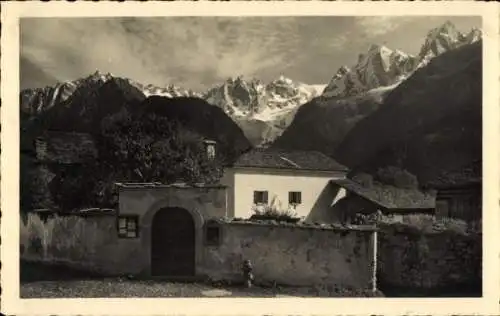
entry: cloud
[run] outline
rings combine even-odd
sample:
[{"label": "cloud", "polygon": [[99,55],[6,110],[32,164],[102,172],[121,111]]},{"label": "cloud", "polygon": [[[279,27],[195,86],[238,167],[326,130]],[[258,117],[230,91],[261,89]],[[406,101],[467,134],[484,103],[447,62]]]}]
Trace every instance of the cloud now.
[{"label": "cloud", "polygon": [[341,49],[349,42],[350,38],[348,34],[340,34],[342,35],[338,35],[330,40],[327,45],[329,48],[336,49]]},{"label": "cloud", "polygon": [[[153,17],[131,18],[22,18],[21,23],[21,58],[33,67],[25,67],[22,78],[22,87],[30,83],[29,69],[39,68],[48,77],[61,81],[72,80],[89,74],[96,70],[130,78],[146,84],[165,85],[172,83],[197,90],[203,90],[227,78],[242,75],[267,81],[275,79],[281,73],[296,80],[315,83],[327,82],[341,65],[354,63],[357,55],[365,51],[370,43],[385,43],[390,47],[413,53],[418,50],[430,26],[436,26],[450,17],[425,17],[383,16],[359,17],[320,16],[316,17]],[[455,17],[451,19],[466,28],[480,25],[480,19]]]},{"label": "cloud", "polygon": [[355,17],[355,23],[361,32],[368,36],[378,36],[385,35],[396,30],[403,25],[408,23],[415,19],[415,17],[389,16],[372,16],[368,17]]},{"label": "cloud", "polygon": [[241,74],[251,76],[272,67],[287,68],[298,47],[294,32],[293,19],[282,19],[283,24],[273,23],[271,19],[257,18],[206,18],[172,17],[140,19],[133,18],[97,19],[27,19],[22,22],[22,55],[34,63],[42,65],[46,72],[60,80],[68,80],[96,70],[107,71],[117,75],[127,76],[155,84],[166,84],[173,81],[177,84],[184,84],[192,87],[200,84]]}]

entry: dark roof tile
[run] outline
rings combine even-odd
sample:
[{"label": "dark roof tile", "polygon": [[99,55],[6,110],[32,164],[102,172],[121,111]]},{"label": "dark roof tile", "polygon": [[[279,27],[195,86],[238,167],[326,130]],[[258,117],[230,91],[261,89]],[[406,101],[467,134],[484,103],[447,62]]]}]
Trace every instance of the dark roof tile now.
[{"label": "dark roof tile", "polygon": [[348,168],[340,164],[331,158],[322,153],[315,151],[287,151],[283,150],[258,148],[244,154],[239,157],[233,166],[243,168],[247,167],[254,168],[266,168],[285,169],[306,170],[329,171],[340,171],[347,172]]},{"label": "dark roof tile", "polygon": [[362,197],[387,209],[397,209],[401,210],[408,209],[431,209],[435,207],[435,197],[415,189],[404,189],[378,184],[374,184],[369,187],[366,187],[356,182],[349,179],[340,179],[338,180],[331,180],[331,183],[344,187],[345,189]]}]

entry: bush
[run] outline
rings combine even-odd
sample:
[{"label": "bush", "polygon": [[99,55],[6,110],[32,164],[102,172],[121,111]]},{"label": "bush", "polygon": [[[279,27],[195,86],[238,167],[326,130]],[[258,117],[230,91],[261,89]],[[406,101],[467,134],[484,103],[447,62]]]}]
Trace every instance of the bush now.
[{"label": "bush", "polygon": [[442,232],[446,231],[464,235],[469,234],[476,234],[481,233],[481,222],[471,222],[469,223],[460,219],[445,217],[437,217],[433,215],[423,214],[410,214],[401,216],[384,215],[380,212],[366,215],[357,213],[354,218],[354,224],[361,225],[375,225],[385,227],[393,227],[408,228],[414,231],[424,233]]},{"label": "bush", "polygon": [[392,185],[398,188],[411,189],[418,189],[418,181],[416,176],[403,169],[396,167],[390,166],[383,168],[379,169],[376,174],[376,179],[384,184]]},{"label": "bush", "polygon": [[258,205],[260,206],[255,205],[251,210],[255,213],[249,219],[261,219],[281,221],[297,222],[299,219],[297,216],[296,212],[291,209],[282,209],[279,204],[279,203],[275,197],[269,206],[269,204],[263,205]]}]

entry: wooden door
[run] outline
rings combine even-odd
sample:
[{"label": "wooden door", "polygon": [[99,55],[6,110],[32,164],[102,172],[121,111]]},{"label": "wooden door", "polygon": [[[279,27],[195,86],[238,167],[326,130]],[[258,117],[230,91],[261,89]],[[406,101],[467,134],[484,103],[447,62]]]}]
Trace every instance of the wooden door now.
[{"label": "wooden door", "polygon": [[180,208],[166,208],[158,210],[153,219],[152,227],[151,250],[151,271],[153,276],[193,276],[195,272],[195,228],[194,221],[190,213],[184,209]]}]

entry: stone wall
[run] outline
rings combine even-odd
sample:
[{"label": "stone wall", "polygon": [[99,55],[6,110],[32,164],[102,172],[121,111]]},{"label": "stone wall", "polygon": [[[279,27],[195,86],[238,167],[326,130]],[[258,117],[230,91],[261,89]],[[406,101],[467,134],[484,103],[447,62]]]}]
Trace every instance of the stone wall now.
[{"label": "stone wall", "polygon": [[35,213],[29,213],[25,219],[21,219],[20,235],[21,259],[57,264],[63,264],[70,267],[111,275],[117,275],[131,273],[140,273],[143,268],[141,260],[139,261],[141,245],[139,239],[119,239],[117,235],[116,222],[116,217],[112,215],[76,216],[60,216],[56,215],[43,219]]},{"label": "stone wall", "polygon": [[370,288],[373,274],[372,269],[374,251],[373,242],[374,234],[372,230],[331,228],[331,225],[315,226],[304,226],[293,224],[270,224],[233,221],[221,224],[220,244],[213,246],[204,246],[204,264],[200,271],[214,279],[233,280],[241,280],[241,267],[243,260],[248,259],[253,263],[255,277],[257,282],[297,285],[328,284],[346,288]]},{"label": "stone wall", "polygon": [[[281,224],[243,222],[219,219],[216,222],[220,230],[220,237],[218,245],[210,245],[205,242],[201,248],[197,248],[196,273],[198,277],[209,277],[214,280],[224,280],[241,281],[241,267],[243,260],[248,259],[252,261],[257,282],[270,284],[274,282],[287,285],[313,285],[328,284],[344,288],[359,289],[371,288],[373,277],[374,234],[371,227],[364,227],[356,229],[334,228],[330,225]],[[150,266],[148,245],[139,239],[122,239],[117,237],[116,216],[112,214],[91,215],[85,216],[78,215],[64,216],[52,215],[44,219],[35,213],[29,213],[25,220],[21,220],[20,232],[21,258],[25,260],[61,265],[110,276],[125,275],[147,276]],[[197,232],[205,240],[202,231]]]},{"label": "stone wall", "polygon": [[[134,187],[133,185],[119,187],[119,212],[124,215],[129,214],[143,217],[150,210],[156,211],[160,206],[179,207],[184,207],[189,204],[188,210],[198,212],[203,218],[220,217],[227,216],[227,188],[221,186],[201,187],[197,188],[191,187],[177,187],[173,185],[144,186],[138,185]],[[169,203],[162,203],[165,201]]]},{"label": "stone wall", "polygon": [[414,292],[429,293],[434,291],[473,292],[481,291],[482,267],[482,235],[475,233],[466,234],[447,230],[439,232],[423,232],[406,228],[402,226],[390,225],[392,226],[383,227],[379,233],[378,262],[378,276],[379,288],[386,294],[392,291],[401,291],[410,290]]}]

